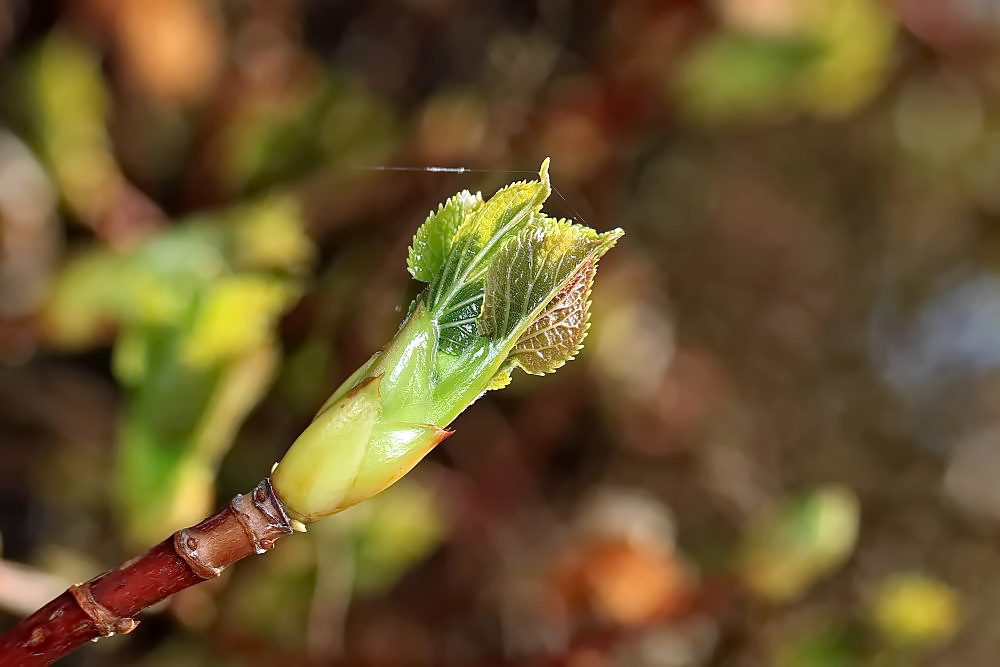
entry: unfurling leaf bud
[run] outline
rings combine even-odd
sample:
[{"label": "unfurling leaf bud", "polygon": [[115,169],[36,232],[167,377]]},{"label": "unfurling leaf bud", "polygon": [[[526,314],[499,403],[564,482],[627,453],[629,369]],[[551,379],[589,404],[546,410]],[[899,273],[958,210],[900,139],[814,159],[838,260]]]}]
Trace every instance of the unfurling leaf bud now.
[{"label": "unfurling leaf bud", "polygon": [[588,326],[590,293],[599,259],[624,233],[619,229],[600,234],[585,226],[546,217],[540,210],[550,191],[547,160],[542,164],[539,181],[514,182],[484,202],[480,194],[459,193],[433,211],[417,232],[407,258],[409,273],[429,286],[416,299],[405,322],[392,340],[340,386],[291,448],[272,475],[272,483],[293,517],[307,522],[344,509],[385,489],[407,472],[450,432],[444,429],[485,391],[505,387],[515,366],[535,375],[555,371],[579,351]]}]

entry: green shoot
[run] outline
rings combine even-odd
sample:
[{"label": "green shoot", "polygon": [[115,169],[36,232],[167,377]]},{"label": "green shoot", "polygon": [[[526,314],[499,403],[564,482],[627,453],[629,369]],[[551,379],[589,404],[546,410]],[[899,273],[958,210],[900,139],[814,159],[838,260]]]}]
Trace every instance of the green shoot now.
[{"label": "green shoot", "polygon": [[540,211],[550,191],[547,160],[542,163],[539,180],[512,183],[487,200],[463,190],[432,212],[416,234],[407,257],[410,274],[428,286],[412,303],[407,317],[393,339],[342,384],[291,448],[271,476],[276,491],[296,520],[311,521],[354,505],[391,485],[448,435],[447,426],[486,391],[507,386],[515,367],[536,375],[554,372],[579,351],[589,325],[589,299],[599,259],[624,233],[619,229],[600,234],[585,226],[547,217]]}]

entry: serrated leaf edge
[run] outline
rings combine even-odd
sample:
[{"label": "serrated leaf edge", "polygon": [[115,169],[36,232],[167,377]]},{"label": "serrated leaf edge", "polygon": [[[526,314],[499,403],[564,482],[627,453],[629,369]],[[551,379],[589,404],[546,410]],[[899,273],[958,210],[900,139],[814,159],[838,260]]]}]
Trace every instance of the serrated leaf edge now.
[{"label": "serrated leaf edge", "polygon": [[[481,192],[472,193],[468,190],[463,190],[438,205],[436,209],[432,209],[415,234],[408,249],[407,268],[413,278],[430,284],[441,269],[443,264],[457,237],[458,230],[485,204]],[[433,245],[429,241],[433,234],[439,231],[445,239],[446,247],[442,249],[442,254],[435,258],[438,265],[435,269],[427,265],[426,260],[419,257],[419,246],[423,245],[426,249],[434,251]],[[442,219],[454,205],[454,221]],[[452,228],[439,230],[434,228],[438,225],[446,225]]]}]

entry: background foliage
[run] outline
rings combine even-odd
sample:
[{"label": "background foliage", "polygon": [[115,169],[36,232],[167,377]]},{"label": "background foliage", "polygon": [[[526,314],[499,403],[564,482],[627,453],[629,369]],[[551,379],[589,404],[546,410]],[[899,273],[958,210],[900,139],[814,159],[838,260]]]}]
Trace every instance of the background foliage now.
[{"label": "background foliage", "polygon": [[[1000,517],[1000,276],[1000,82],[1000,18],[990,3],[868,0],[475,1],[7,0],[0,13],[0,628],[73,583],[117,563],[260,479],[341,379],[390,337],[416,287],[405,271],[406,244],[430,208],[461,189],[491,191],[553,157],[551,214],[629,233],[603,264],[588,349],[554,378],[517,377],[510,389],[477,402],[457,423],[458,431],[400,485],[212,583],[180,594],[129,638],[103,642],[66,660],[75,665],[496,665],[802,667],[996,664],[1000,586],[995,530]],[[369,169],[441,165],[477,170],[460,173]]]}]

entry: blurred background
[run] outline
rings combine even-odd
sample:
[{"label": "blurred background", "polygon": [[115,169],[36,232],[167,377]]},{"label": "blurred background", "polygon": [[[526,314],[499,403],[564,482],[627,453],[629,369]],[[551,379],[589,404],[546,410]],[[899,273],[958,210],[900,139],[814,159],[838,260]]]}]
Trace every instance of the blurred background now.
[{"label": "blurred background", "polygon": [[[460,189],[491,191],[530,174],[550,155],[555,192],[547,210],[604,229],[622,225],[629,235],[601,264],[590,337],[583,355],[552,378],[517,377],[509,389],[486,396],[458,419],[456,433],[395,488],[156,608],[133,635],[83,648],[66,665],[506,665],[590,667],[803,667],[995,666],[1000,641],[1000,183],[1000,6],[988,0],[507,0],[128,0],[2,0],[0,21],[0,630],[68,586],[106,570],[257,483],[339,382],[392,334],[416,288],[404,269],[405,245],[430,208]],[[465,173],[426,172],[428,166],[466,167]]]}]

